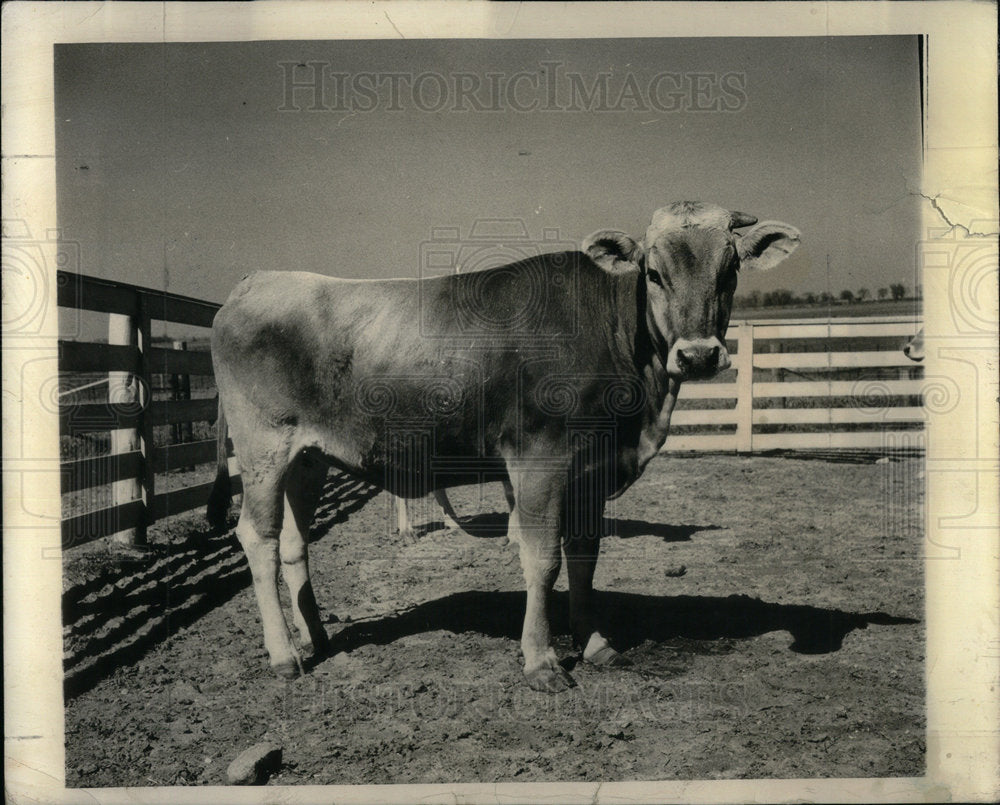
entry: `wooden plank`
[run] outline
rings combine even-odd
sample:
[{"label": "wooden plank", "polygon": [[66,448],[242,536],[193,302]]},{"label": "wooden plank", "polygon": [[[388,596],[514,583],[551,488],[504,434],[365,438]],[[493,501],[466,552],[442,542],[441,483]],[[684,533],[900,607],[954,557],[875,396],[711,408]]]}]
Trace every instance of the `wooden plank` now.
[{"label": "wooden plank", "polygon": [[[190,443],[158,446],[154,450],[154,468],[160,473],[181,467],[202,464],[216,461],[217,453],[217,444],[215,439],[208,439]],[[230,470],[232,475],[239,475],[239,467],[234,458],[230,458]]]},{"label": "wooden plank", "polygon": [[142,496],[145,506],[145,515],[136,532],[136,544],[145,544],[147,528],[155,522],[152,505],[155,498],[156,476],[152,460],[154,445],[154,425],[151,414],[152,402],[152,375],[149,357],[152,344],[151,335],[151,320],[147,306],[147,298],[140,293],[136,320],[136,324],[140,354],[140,362],[139,373],[143,381],[140,385],[140,396],[143,408],[143,412],[139,419],[140,448],[143,454],[142,471],[140,478],[142,489]]},{"label": "wooden plank", "polygon": [[64,484],[62,493],[67,493],[137,477],[141,470],[142,455],[139,450],[115,455],[109,455],[62,462],[60,468]]},{"label": "wooden plank", "polygon": [[[157,495],[154,501],[153,510],[156,520],[204,507],[214,484],[214,481],[174,490]],[[240,476],[235,476],[231,478],[232,490],[233,495],[243,491]]]},{"label": "wooden plank", "polygon": [[139,420],[139,412],[129,412],[107,403],[91,403],[75,405],[69,403],[60,405],[60,434],[65,435],[136,427]]},{"label": "wooden plank", "polygon": [[150,361],[152,374],[181,374],[210,375],[214,374],[211,356],[210,352],[196,351],[188,351],[154,347],[150,351]]},{"label": "wooden plank", "polygon": [[738,395],[736,383],[689,382],[682,384],[679,395],[679,399],[705,399],[736,398]]},{"label": "wooden plank", "polygon": [[754,425],[799,424],[840,424],[925,422],[928,414],[924,408],[899,406],[887,408],[861,408],[753,409],[753,421]]},{"label": "wooden plank", "polygon": [[770,397],[825,397],[832,396],[855,397],[878,396],[885,394],[893,396],[921,395],[926,384],[925,380],[888,380],[861,379],[854,381],[811,381],[763,382],[754,384],[754,399]]},{"label": "wooden plank", "polygon": [[153,503],[153,512],[156,519],[160,519],[188,511],[205,505],[214,484],[213,482],[207,482],[198,485],[177,489],[157,495]]},{"label": "wooden plank", "polygon": [[207,328],[211,327],[215,314],[221,305],[189,297],[185,297],[143,288],[140,292],[146,305],[149,316],[153,319],[173,322]]},{"label": "wooden plank", "polygon": [[217,450],[215,438],[188,443],[158,446],[154,449],[153,461],[156,472],[165,472],[172,469],[206,463],[215,460]]},{"label": "wooden plank", "polygon": [[867,449],[880,448],[890,445],[901,432],[874,431],[835,433],[802,433],[756,434],[754,438],[756,451],[780,449],[798,450],[809,449],[863,448]]},{"label": "wooden plank", "polygon": [[59,354],[59,372],[105,372],[118,371],[133,372],[137,370],[139,363],[139,354],[135,345],[109,344],[88,342],[58,341]]},{"label": "wooden plank", "polygon": [[140,524],[145,507],[140,499],[117,506],[112,506],[82,514],[62,520],[61,525],[62,547],[66,548],[86,543],[99,538],[122,532],[127,532]]},{"label": "wooden plank", "polygon": [[[112,430],[110,434],[111,453],[117,455],[139,451],[139,470],[131,476],[115,482],[112,486],[112,506],[120,506],[142,497],[142,479],[147,471],[140,430],[141,424],[144,418],[141,412],[142,395],[149,392],[142,390],[138,378],[143,365],[143,357],[137,348],[138,332],[135,317],[114,313],[109,316],[108,333],[109,344],[125,345],[136,350],[137,364],[134,371],[109,371],[109,401],[138,411],[135,427]],[[135,526],[114,534],[113,540],[119,544],[133,546],[145,543],[146,518],[142,517]]]},{"label": "wooden plank", "polygon": [[827,315],[807,317],[776,317],[756,316],[740,318],[736,318],[730,321],[730,326],[738,326],[748,322],[755,325],[779,325],[791,323],[796,324],[827,324],[833,322],[852,322],[862,325],[873,325],[905,323],[918,329],[922,325],[915,321],[914,315],[904,314],[884,314],[880,315],[860,316],[833,316]]},{"label": "wooden plank", "polygon": [[220,304],[194,298],[59,270],[57,274],[57,301],[59,306],[109,313],[136,315],[141,297],[151,318],[203,327],[210,327]]},{"label": "wooden plank", "polygon": [[827,322],[813,323],[786,322],[771,324],[756,324],[755,335],[756,340],[771,339],[821,338],[854,337],[892,337],[909,338],[920,327],[911,321],[887,322],[872,322],[841,320]]},{"label": "wooden plank", "polygon": [[754,366],[760,368],[840,368],[903,367],[912,368],[917,365],[905,356],[901,350],[889,351],[847,352],[773,353],[761,353],[754,356]]},{"label": "wooden plank", "polygon": [[725,451],[730,450],[735,451],[737,443],[735,432],[730,434],[721,434],[669,435],[661,452],[673,452],[699,450],[714,450]]},{"label": "wooden plank", "polygon": [[186,401],[155,401],[151,404],[150,417],[153,425],[162,425],[192,421],[210,421],[216,418],[218,405],[216,399],[198,399]]},{"label": "wooden plank", "polygon": [[692,409],[674,410],[671,417],[671,426],[687,426],[729,424],[737,424],[737,410],[733,408],[727,409]]},{"label": "wooden plank", "polygon": [[108,313],[118,313],[126,315],[134,315],[138,307],[138,294],[133,286],[59,270],[57,274],[57,301],[59,306]]},{"label": "wooden plank", "polygon": [[754,387],[753,382],[754,342],[756,331],[754,325],[747,323],[740,328],[738,345],[740,364],[737,377],[737,401],[736,405],[737,417],[736,450],[741,453],[751,453],[753,448],[752,416]]},{"label": "wooden plank", "polygon": [[[190,374],[170,373],[168,377],[172,400],[191,400],[190,385]],[[171,433],[170,442],[177,444],[192,441],[192,422],[174,424],[170,426]],[[177,350],[187,350],[187,343],[182,340],[172,340],[172,349],[168,352],[172,353]]]}]

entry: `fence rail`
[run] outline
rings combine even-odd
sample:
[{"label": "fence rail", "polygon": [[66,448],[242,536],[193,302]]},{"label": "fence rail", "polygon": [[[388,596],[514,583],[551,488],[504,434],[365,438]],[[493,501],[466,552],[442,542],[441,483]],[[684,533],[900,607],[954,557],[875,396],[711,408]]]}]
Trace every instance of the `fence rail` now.
[{"label": "fence rail", "polygon": [[[203,480],[168,490],[158,489],[157,477],[216,461],[216,440],[204,429],[195,437],[191,422],[211,423],[217,415],[213,398],[190,399],[191,375],[204,378],[203,386],[213,384],[210,353],[189,349],[179,341],[168,347],[150,342],[153,320],[208,328],[219,306],[205,301],[80,275],[58,272],[58,303],[62,308],[108,314],[108,342],[59,341],[60,376],[105,373],[106,381],[92,381],[60,394],[60,435],[69,441],[90,434],[109,434],[109,454],[65,459],[61,464],[63,495],[82,495],[101,487],[111,488],[110,500],[83,513],[72,512],[62,520],[62,542],[67,547],[110,535],[123,542],[143,544],[147,528],[157,520],[204,506],[212,484]],[[876,449],[889,445],[919,445],[926,414],[920,398],[923,391],[922,369],[904,358],[899,349],[916,328],[910,318],[886,316],[845,320],[759,320],[731,322],[727,341],[734,365],[716,380],[684,384],[665,449],[753,452],[781,449],[849,448]],[[107,399],[74,403],[74,391],[107,386]],[[241,491],[238,466],[231,460],[234,490]],[[158,387],[170,395],[154,400]],[[170,378],[156,386],[155,377]]]},{"label": "fence rail", "polygon": [[[110,504],[62,519],[62,542],[68,546],[111,535],[123,543],[144,544],[148,527],[159,519],[204,505],[211,484],[202,483],[164,491],[157,490],[157,475],[215,460],[216,439],[178,442],[178,436],[189,434],[191,422],[209,422],[216,418],[217,405],[214,399],[190,399],[190,376],[213,376],[211,357],[206,351],[188,351],[184,343],[176,342],[170,347],[152,344],[151,333],[154,320],[209,328],[219,305],[192,298],[61,271],[57,276],[58,304],[62,308],[108,314],[108,343],[61,340],[59,344],[59,374],[108,373],[107,399],[99,402],[75,402],[67,391],[60,395],[60,435],[72,439],[88,434],[109,433],[109,454],[68,460],[61,462],[62,494],[79,493],[99,487],[110,487]],[[171,393],[168,399],[154,399],[156,376],[169,376]],[[156,433],[166,425],[172,434],[157,442]],[[234,466],[234,489],[239,489],[238,469]],[[101,384],[88,383],[74,391]]]},{"label": "fence rail", "polygon": [[[908,443],[919,448],[926,415],[921,399],[924,390],[923,369],[902,355],[901,346],[918,329],[909,317],[885,316],[835,320],[733,320],[726,338],[733,365],[718,380],[682,385],[680,401],[697,401],[701,406],[681,407],[672,416],[672,433],[664,448],[669,451],[714,450],[748,453],[782,449],[879,449]],[[683,433],[678,428],[705,426],[732,427],[724,433]],[[732,407],[706,408],[705,401],[732,401]]]}]

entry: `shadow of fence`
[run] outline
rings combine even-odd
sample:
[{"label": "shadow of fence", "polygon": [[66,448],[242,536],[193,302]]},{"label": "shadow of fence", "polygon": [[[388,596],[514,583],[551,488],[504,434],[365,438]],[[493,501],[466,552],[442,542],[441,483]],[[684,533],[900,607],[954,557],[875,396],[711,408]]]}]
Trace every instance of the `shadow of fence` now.
[{"label": "shadow of fence", "polygon": [[[62,598],[64,653],[64,694],[67,700],[88,690],[119,668],[136,662],[153,647],[226,602],[251,585],[251,575],[242,550],[233,532],[217,536],[191,516],[192,526],[183,539],[157,545],[149,555],[140,559],[108,553],[94,575],[64,591]],[[378,494],[380,490],[336,471],[330,471],[311,533],[311,542],[321,538]]]}]

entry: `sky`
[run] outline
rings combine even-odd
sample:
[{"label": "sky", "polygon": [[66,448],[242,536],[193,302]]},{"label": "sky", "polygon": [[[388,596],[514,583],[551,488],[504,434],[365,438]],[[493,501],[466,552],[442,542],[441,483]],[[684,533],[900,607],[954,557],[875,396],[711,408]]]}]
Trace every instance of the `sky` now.
[{"label": "sky", "polygon": [[[63,238],[78,242],[81,272],[219,302],[245,273],[258,269],[303,270],[344,277],[421,276],[441,240],[476,266],[549,248],[570,248],[596,229],[617,228],[641,237],[654,210],[674,200],[702,200],[799,227],[803,246],[772,272],[741,276],[738,293],[786,288],[801,292],[882,287],[897,281],[912,287],[919,229],[920,91],[917,37],[814,38],[566,40],[428,40],[56,45],[55,58],[58,218]],[[322,98],[310,87],[288,90],[288,83],[323,81]]]}]

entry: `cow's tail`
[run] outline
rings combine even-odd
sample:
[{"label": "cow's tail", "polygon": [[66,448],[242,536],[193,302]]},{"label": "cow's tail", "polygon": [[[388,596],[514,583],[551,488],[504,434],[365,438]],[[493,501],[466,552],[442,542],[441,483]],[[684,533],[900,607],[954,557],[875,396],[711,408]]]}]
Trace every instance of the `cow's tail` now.
[{"label": "cow's tail", "polygon": [[220,394],[218,405],[217,430],[217,472],[214,484],[207,503],[206,517],[215,534],[225,533],[228,520],[228,514],[231,502],[232,488],[229,470],[227,445],[228,431]]}]

